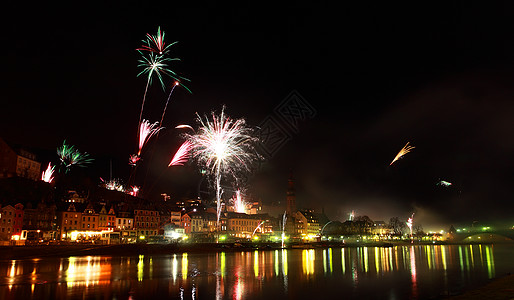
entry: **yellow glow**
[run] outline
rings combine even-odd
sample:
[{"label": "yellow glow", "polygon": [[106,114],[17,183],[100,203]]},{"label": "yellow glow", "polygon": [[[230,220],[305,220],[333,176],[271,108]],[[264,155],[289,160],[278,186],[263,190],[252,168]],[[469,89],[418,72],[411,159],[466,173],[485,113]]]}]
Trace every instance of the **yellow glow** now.
[{"label": "yellow glow", "polygon": [[324,249],[323,252],[323,264],[324,272],[326,275],[327,271],[327,249]]},{"label": "yellow glow", "polygon": [[315,253],[314,249],[304,249],[302,252],[302,262],[304,274],[309,275],[313,274],[314,273],[314,269]]},{"label": "yellow glow", "polygon": [[103,260],[99,257],[93,257],[89,256],[87,257],[70,257],[68,267],[65,273],[67,287],[71,288],[75,286],[104,285],[110,283],[111,271],[111,262],[107,260]]},{"label": "yellow glow", "polygon": [[137,265],[138,275],[138,281],[142,281],[143,280],[144,272],[144,255],[139,255],[139,261]]},{"label": "yellow glow", "polygon": [[257,277],[258,277],[259,273],[259,264],[258,251],[255,251],[254,254],[254,276]]},{"label": "yellow glow", "polygon": [[177,277],[178,262],[176,256],[176,254],[173,255],[172,264],[172,276],[173,282],[175,282]]},{"label": "yellow glow", "polygon": [[443,268],[445,270],[447,270],[447,265],[446,252],[447,250],[445,246],[443,246],[445,245],[441,246],[441,252]]},{"label": "yellow glow", "polygon": [[333,271],[332,258],[332,248],[330,248],[328,249],[329,261],[329,265],[330,273],[334,272]]},{"label": "yellow glow", "polygon": [[274,263],[275,277],[277,277],[279,272],[279,263],[278,254],[278,250],[275,250],[274,253]]},{"label": "yellow glow", "polygon": [[380,271],[380,269],[379,262],[380,261],[379,254],[379,250],[381,250],[377,247],[374,247],[375,259],[375,264],[377,275]]},{"label": "yellow glow", "polygon": [[221,252],[220,255],[220,270],[222,278],[224,277],[225,273],[225,266],[226,262],[225,257],[225,252]]},{"label": "yellow glow", "polygon": [[342,269],[342,273],[344,274],[346,273],[345,258],[345,248],[341,248],[341,259]]},{"label": "yellow glow", "polygon": [[183,279],[187,279],[188,271],[188,255],[187,253],[183,253],[182,258],[182,277]]},{"label": "yellow glow", "polygon": [[485,246],[486,257],[488,274],[489,278],[492,279],[495,275],[494,257],[491,244],[487,246]]}]

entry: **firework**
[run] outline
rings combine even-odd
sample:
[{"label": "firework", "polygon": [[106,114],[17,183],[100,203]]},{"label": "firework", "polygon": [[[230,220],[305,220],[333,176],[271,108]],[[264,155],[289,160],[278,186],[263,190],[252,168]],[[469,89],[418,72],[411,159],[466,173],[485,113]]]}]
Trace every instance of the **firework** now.
[{"label": "firework", "polygon": [[441,180],[436,184],[438,185],[446,187],[448,187],[452,185],[452,183],[442,180]]},{"label": "firework", "polygon": [[50,183],[52,182],[54,178],[53,175],[55,166],[51,166],[51,165],[50,161],[49,163],[46,170],[42,172],[42,175],[41,180],[45,182]]},{"label": "firework", "polygon": [[141,189],[137,186],[131,186],[131,188],[129,192],[128,190],[128,194],[133,195],[131,196],[137,197],[138,194],[140,190]]},{"label": "firework", "polygon": [[408,219],[406,223],[410,231],[410,234],[412,238],[412,230],[413,222],[414,212],[411,217]]},{"label": "firework", "polygon": [[102,180],[103,184],[104,187],[109,190],[117,191],[121,192],[125,192],[125,188],[119,179],[112,179],[108,181],[104,181],[101,177],[100,180]]},{"label": "firework", "polygon": [[147,33],[147,40],[143,40],[142,42],[145,43],[141,46],[142,47],[135,50],[139,50],[146,51],[157,53],[161,55],[165,54],[168,50],[169,47],[179,42],[177,41],[176,41],[168,45],[166,45],[164,41],[165,34],[158,26],[157,33],[155,36],[153,36]]},{"label": "firework", "polygon": [[399,152],[394,159],[390,164],[391,165],[396,161],[401,158],[406,154],[410,152],[410,150],[414,149],[416,147],[410,146],[408,141],[407,143]]},{"label": "firework", "polygon": [[168,166],[168,167],[173,166],[180,166],[184,164],[188,159],[190,154],[191,144],[189,141],[185,141],[179,148],[173,157]]},{"label": "firework", "polygon": [[194,132],[193,126],[192,128],[190,125],[179,125],[174,128],[178,129],[182,129],[186,128],[192,130]]},{"label": "firework", "polygon": [[62,146],[56,150],[62,165],[66,168],[65,169],[67,173],[72,165],[77,165],[75,166],[83,167],[87,164],[91,163],[94,159],[89,158],[89,154],[80,152],[73,146],[66,145],[66,141],[64,141]]},{"label": "firework", "polygon": [[130,154],[129,161],[129,165],[134,166],[136,166],[139,161],[141,158],[140,156],[136,154],[132,154],[131,156]]},{"label": "firework", "polygon": [[162,129],[164,127],[161,127],[157,126],[157,122],[153,123],[155,124],[150,124],[150,122],[146,120],[143,120],[140,125],[139,136],[139,150],[137,155],[140,156],[141,154],[142,149],[144,146],[152,136]]},{"label": "firework", "polygon": [[[266,221],[263,221],[259,222],[258,226],[255,228],[252,234],[252,238],[254,236],[256,232],[265,222]],[[261,231],[262,233],[262,228]]]},{"label": "firework", "polygon": [[144,106],[149,85],[152,83],[152,75],[155,74],[158,78],[160,82],[163,89],[165,89],[165,85],[163,81],[162,74],[174,74],[174,72],[169,69],[167,63],[174,60],[180,60],[176,58],[175,59],[165,58],[162,56],[155,55],[152,53],[146,56],[140,51],[138,51],[142,56],[142,60],[139,60],[139,64],[138,67],[143,67],[143,70],[137,75],[138,77],[143,74],[147,74],[147,83],[145,89],[140,115],[139,122],[141,122],[142,114]]},{"label": "firework", "polygon": [[246,203],[242,198],[240,190],[237,190],[234,198],[233,201],[234,212],[241,213],[246,213]]},{"label": "firework", "polygon": [[284,248],[285,240],[285,230],[287,218],[287,211],[285,211],[283,215],[282,222],[282,226],[281,243],[281,248]]},{"label": "firework", "polygon": [[212,113],[212,120],[204,119],[197,115],[200,126],[197,134],[187,136],[192,145],[191,150],[192,157],[196,159],[202,167],[214,176],[216,189],[217,215],[217,225],[218,227],[221,212],[222,198],[221,179],[222,175],[228,175],[236,179],[236,172],[240,170],[244,170],[248,171],[252,162],[256,158],[253,145],[256,139],[251,136],[252,131],[246,126],[244,119],[233,120],[226,116],[223,109],[219,117]]}]

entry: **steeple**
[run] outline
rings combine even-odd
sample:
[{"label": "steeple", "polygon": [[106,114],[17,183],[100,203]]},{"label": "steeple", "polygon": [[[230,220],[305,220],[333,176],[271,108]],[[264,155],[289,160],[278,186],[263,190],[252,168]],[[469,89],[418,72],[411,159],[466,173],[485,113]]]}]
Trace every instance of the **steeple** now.
[{"label": "steeple", "polygon": [[291,171],[290,176],[288,182],[288,186],[286,195],[286,199],[287,205],[286,210],[288,214],[292,214],[296,212],[295,190],[294,186],[294,182],[292,177],[292,173]]}]

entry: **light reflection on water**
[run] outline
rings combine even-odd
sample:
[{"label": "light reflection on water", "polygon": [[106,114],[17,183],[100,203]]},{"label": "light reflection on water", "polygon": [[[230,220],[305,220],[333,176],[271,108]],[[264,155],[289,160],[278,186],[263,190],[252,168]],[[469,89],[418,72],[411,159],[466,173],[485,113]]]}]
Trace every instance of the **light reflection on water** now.
[{"label": "light reflection on water", "polygon": [[[95,298],[99,291],[107,298],[130,299],[144,299],[153,296],[175,299],[238,299],[288,296],[298,299],[307,299],[316,295],[346,295],[350,298],[364,297],[381,298],[420,298],[435,297],[456,292],[465,287],[486,281],[504,273],[513,271],[514,265],[508,254],[512,254],[513,246],[485,245],[420,245],[385,247],[358,247],[346,248],[257,250],[253,251],[206,253],[182,253],[155,256],[143,255],[128,257],[95,256],[4,261],[0,265],[0,299],[32,299]],[[502,273],[496,274],[498,256]]]}]

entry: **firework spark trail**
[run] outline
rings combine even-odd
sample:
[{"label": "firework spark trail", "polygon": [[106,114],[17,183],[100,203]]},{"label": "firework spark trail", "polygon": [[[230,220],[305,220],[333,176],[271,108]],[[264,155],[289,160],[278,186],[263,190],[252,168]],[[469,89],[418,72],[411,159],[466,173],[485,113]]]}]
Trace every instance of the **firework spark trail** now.
[{"label": "firework spark trail", "polygon": [[55,167],[56,166],[51,166],[51,163],[49,162],[46,170],[42,172],[42,175],[41,180],[45,182],[50,183],[52,182],[54,178],[53,175]]},{"label": "firework spark trail", "polygon": [[174,128],[178,129],[182,129],[186,128],[192,130],[194,133],[194,128],[189,125],[179,125]]},{"label": "firework spark trail", "polygon": [[258,225],[254,230],[252,234],[252,238],[254,236],[256,232],[265,222],[266,221],[261,221]]},{"label": "firework spark trail", "polygon": [[191,146],[192,146],[190,142],[189,141],[185,141],[179,148],[173,157],[168,166],[168,167],[173,166],[180,166],[184,164],[184,163],[188,161],[190,154]]},{"label": "firework spark trail", "polygon": [[448,187],[452,185],[452,183],[442,180],[441,180],[436,184],[439,185],[443,186]]},{"label": "firework spark trail", "polygon": [[152,81],[152,75],[155,74],[159,80],[163,89],[165,89],[165,85],[162,77],[162,73],[168,75],[177,80],[175,72],[171,71],[168,67],[167,62],[178,60],[180,59],[176,58],[171,59],[161,56],[155,55],[151,53],[146,57],[141,51],[137,51],[142,55],[142,60],[139,60],[139,64],[138,67],[143,67],[143,70],[137,75],[138,77],[143,74],[147,74],[147,82],[144,93],[140,115],[139,122],[141,122],[144,106],[149,85],[151,85]]},{"label": "firework spark trail", "polygon": [[157,122],[150,124],[150,122],[146,120],[143,120],[140,125],[139,136],[139,147],[138,154],[136,155],[140,156],[141,154],[142,149],[149,139],[163,128],[164,127],[159,127]]},{"label": "firework spark trail", "polygon": [[193,157],[215,178],[217,209],[217,226],[218,228],[221,211],[221,197],[223,192],[221,188],[221,181],[222,175],[228,175],[236,179],[236,172],[240,170],[249,170],[251,162],[256,158],[253,145],[256,140],[251,134],[251,130],[245,126],[245,121],[242,119],[233,120],[226,116],[223,109],[219,117],[212,113],[212,120],[207,119],[203,120],[198,114],[197,119],[201,126],[200,127],[197,134],[187,136],[192,145],[191,152]]},{"label": "firework spark trail", "polygon": [[169,101],[174,90],[179,83],[178,81],[175,81],[166,102],[162,115],[161,120],[159,126],[162,126],[162,121],[163,123],[164,118],[167,108]]},{"label": "firework spark trail", "polygon": [[412,146],[409,146],[409,142],[407,142],[407,143],[399,152],[394,159],[390,164],[391,165],[396,161],[402,157],[406,154],[410,152],[410,150],[414,149],[416,147]]},{"label": "firework spark trail", "polygon": [[70,146],[66,145],[66,141],[64,141],[62,147],[57,149],[57,155],[58,155],[62,165],[65,167],[65,172],[67,173],[72,165],[77,165],[75,166],[83,167],[87,164],[91,163],[94,160],[90,158],[88,153],[82,153],[77,150],[73,145]]},{"label": "firework spark trail", "polygon": [[246,203],[242,198],[240,190],[237,190],[236,193],[235,197],[233,200],[234,208],[234,212],[241,213],[246,213]]}]

